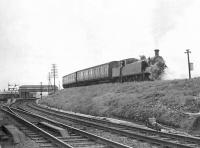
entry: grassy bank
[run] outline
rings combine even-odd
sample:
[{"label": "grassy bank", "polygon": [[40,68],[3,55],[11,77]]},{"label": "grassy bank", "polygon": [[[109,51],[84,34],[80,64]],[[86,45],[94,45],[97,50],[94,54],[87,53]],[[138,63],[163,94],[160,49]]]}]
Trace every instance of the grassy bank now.
[{"label": "grassy bank", "polygon": [[114,117],[131,120],[144,122],[150,117],[155,116],[158,122],[168,125],[189,130],[194,129],[193,124],[196,118],[185,115],[184,112],[199,112],[200,102],[198,98],[200,91],[200,78],[197,78],[189,80],[180,80],[162,81],[140,82],[127,82],[122,84],[118,83],[113,83],[71,88],[65,89],[58,92],[54,95],[40,101],[41,103],[66,110],[88,114],[102,116]]}]

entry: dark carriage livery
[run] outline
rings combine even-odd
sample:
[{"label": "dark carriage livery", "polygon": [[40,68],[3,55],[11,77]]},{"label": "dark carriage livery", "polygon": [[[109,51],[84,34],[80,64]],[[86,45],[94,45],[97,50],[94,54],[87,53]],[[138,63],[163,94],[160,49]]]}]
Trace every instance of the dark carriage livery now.
[{"label": "dark carriage livery", "polygon": [[63,87],[65,88],[69,87],[85,85],[94,84],[105,82],[110,82],[112,78],[112,67],[117,67],[119,65],[118,61],[115,61],[107,63],[92,67],[75,72],[70,74],[63,77]]},{"label": "dark carriage livery", "polygon": [[[145,71],[149,64],[145,61],[134,61],[130,62],[130,58],[125,60],[119,61],[114,61],[100,65],[81,70],[67,75],[63,77],[63,86],[64,88],[76,86],[86,85],[102,83],[109,82],[128,81],[135,81],[148,80],[149,72]],[[124,65],[121,64],[124,63]]]},{"label": "dark carriage livery", "polygon": [[[163,59],[159,54],[159,50],[157,48],[155,51],[155,55],[153,58],[143,59],[145,60],[140,60],[133,58],[126,59],[119,61],[114,61],[96,66],[81,70],[67,75],[63,77],[63,88],[78,86],[88,85],[101,83],[112,82],[136,81],[155,80],[153,77],[155,78],[155,74],[157,74],[156,77],[159,78],[159,77],[166,67],[165,63]],[[160,68],[159,70],[154,67]]]}]

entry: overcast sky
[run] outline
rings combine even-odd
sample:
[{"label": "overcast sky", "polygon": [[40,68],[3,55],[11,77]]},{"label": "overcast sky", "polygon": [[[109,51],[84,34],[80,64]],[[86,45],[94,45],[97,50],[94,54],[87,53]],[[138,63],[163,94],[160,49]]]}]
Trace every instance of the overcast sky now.
[{"label": "overcast sky", "polygon": [[186,49],[191,49],[190,59],[194,64],[194,71],[192,71],[192,77],[196,77],[200,76],[200,15],[200,0],[0,0],[0,89],[7,88],[7,83],[20,85],[29,84],[41,84],[39,83],[48,84],[47,77],[53,63],[57,64],[58,70],[58,77],[57,82],[62,81],[62,76],[75,71],[85,68],[114,60],[119,60],[132,57],[139,58],[140,55],[153,56],[155,48],[159,48],[161,56],[165,59],[168,69],[165,79],[188,78],[187,59],[185,52]]}]

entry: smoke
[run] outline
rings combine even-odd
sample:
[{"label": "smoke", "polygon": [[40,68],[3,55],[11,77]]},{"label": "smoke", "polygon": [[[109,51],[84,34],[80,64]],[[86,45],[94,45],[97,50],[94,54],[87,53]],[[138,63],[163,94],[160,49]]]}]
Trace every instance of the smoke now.
[{"label": "smoke", "polygon": [[178,21],[184,14],[184,12],[189,5],[194,1],[192,0],[156,0],[156,7],[154,11],[153,26],[153,30],[152,32],[153,34],[156,47],[158,47],[160,41],[169,31],[174,29],[175,28]]},{"label": "smoke", "polygon": [[147,70],[149,73],[150,71],[150,79],[153,80],[160,80],[162,79],[164,74],[165,74],[165,69],[167,68],[167,64],[166,66],[164,59],[160,56],[156,57],[155,57],[151,59],[150,59],[149,63],[150,61],[150,66]]},{"label": "smoke", "polygon": [[166,68],[164,74],[163,74],[161,79],[164,80],[170,80],[175,78],[176,76],[177,78],[176,74],[173,73],[175,73],[172,69],[168,68]]}]

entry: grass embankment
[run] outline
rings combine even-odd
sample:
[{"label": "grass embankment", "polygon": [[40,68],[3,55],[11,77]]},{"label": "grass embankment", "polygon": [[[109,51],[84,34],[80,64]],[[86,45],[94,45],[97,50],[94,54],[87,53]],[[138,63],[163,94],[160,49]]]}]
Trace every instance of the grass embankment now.
[{"label": "grass embankment", "polygon": [[48,98],[42,100],[41,103],[50,106],[60,108],[66,110],[88,114],[101,116],[114,117],[136,121],[141,121],[145,122],[149,117],[155,116],[158,122],[168,125],[188,130],[193,130],[197,128],[193,126],[196,118],[184,114],[184,112],[198,112],[200,105],[200,100],[196,99],[196,96],[199,96],[200,90],[200,78],[196,78],[189,80],[182,80],[162,81],[140,82],[127,82],[122,84],[118,83],[112,83],[81,87],[70,88],[62,90],[53,95]]}]

